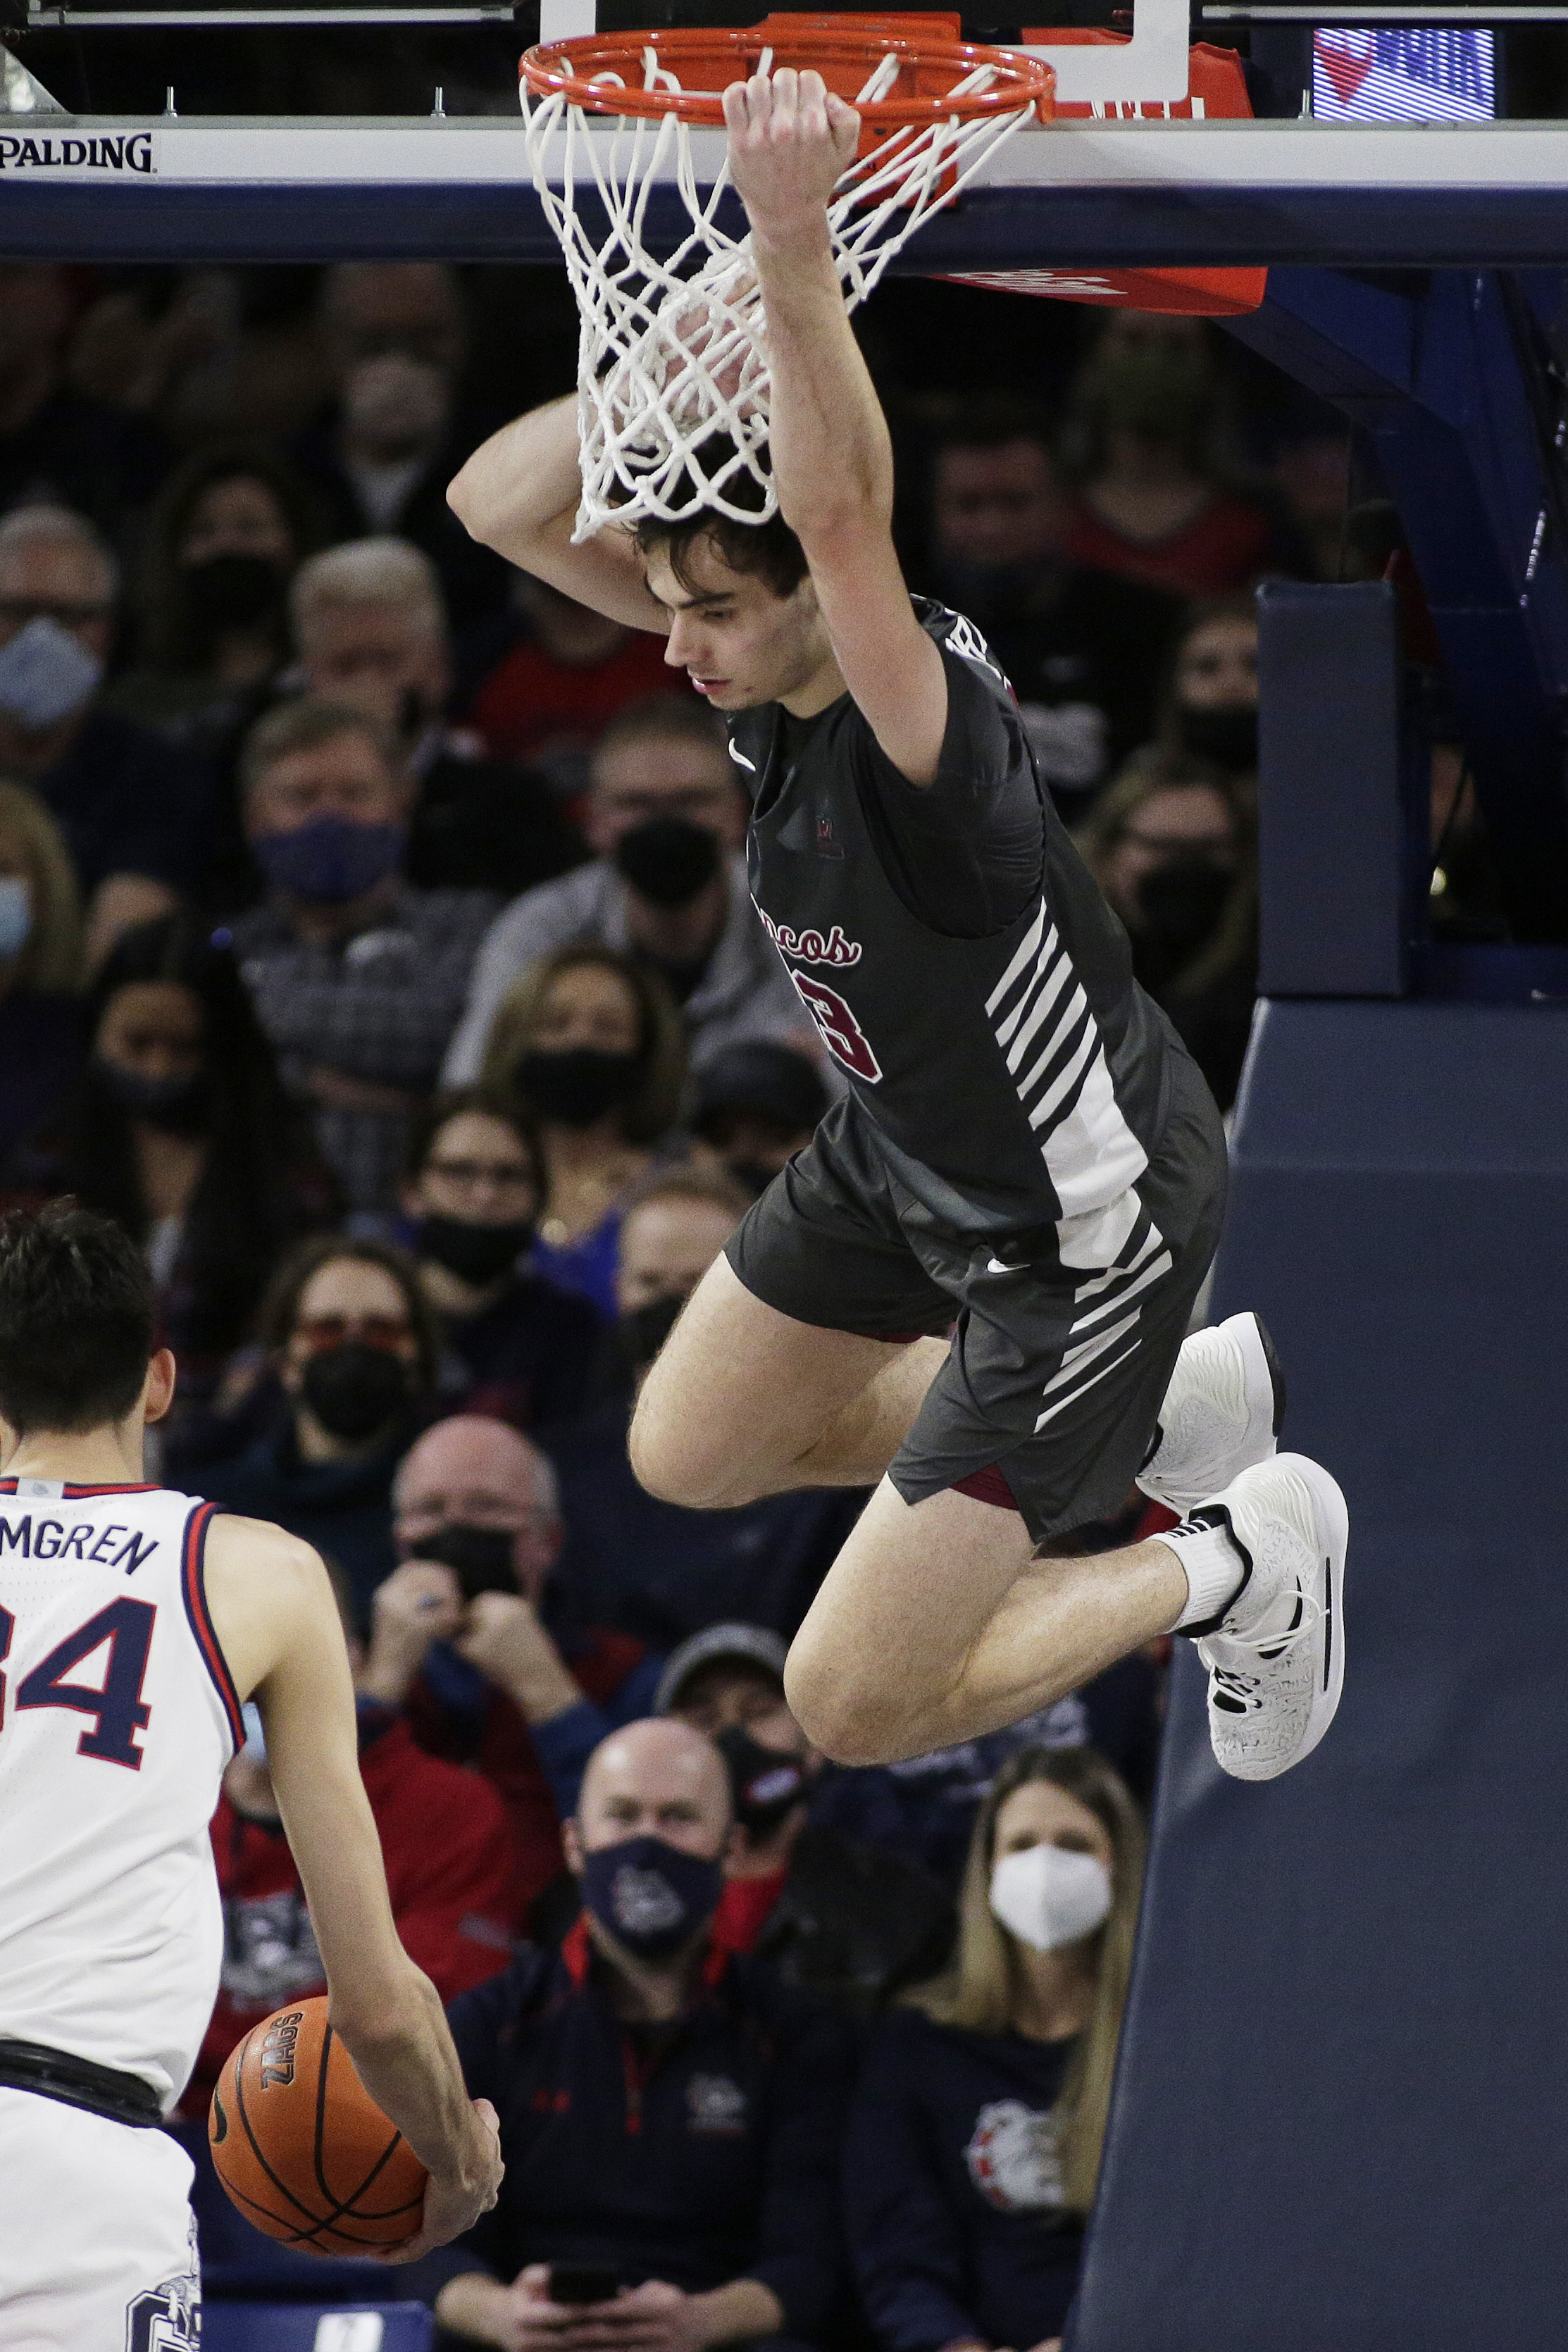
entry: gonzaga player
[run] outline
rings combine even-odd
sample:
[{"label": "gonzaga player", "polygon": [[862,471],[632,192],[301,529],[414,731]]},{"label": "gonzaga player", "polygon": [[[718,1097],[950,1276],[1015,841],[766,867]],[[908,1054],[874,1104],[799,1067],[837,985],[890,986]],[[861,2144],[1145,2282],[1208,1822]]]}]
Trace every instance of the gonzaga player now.
[{"label": "gonzaga player", "polygon": [[68,1202],[0,1224],[0,2341],[8,2352],[170,2352],[200,2337],[188,2158],[158,2126],[185,2084],[216,1994],[223,1931],[207,1825],[240,1730],[240,1703],[254,1694],[266,1726],[270,1769],[327,1969],[333,2022],[366,2085],[431,2170],[422,2232],[399,2261],[447,2242],[493,2203],[501,2171],[492,2109],[468,2100],[436,1990],[403,1951],[392,1921],[378,1843],[358,1769],[353,1693],[336,1607],[318,1556],[272,1525],[215,1516],[215,1507],[142,1481],[143,1430],[170,1406],[176,1369],[155,1338],[151,1282],[139,1252],[116,1226]]}]

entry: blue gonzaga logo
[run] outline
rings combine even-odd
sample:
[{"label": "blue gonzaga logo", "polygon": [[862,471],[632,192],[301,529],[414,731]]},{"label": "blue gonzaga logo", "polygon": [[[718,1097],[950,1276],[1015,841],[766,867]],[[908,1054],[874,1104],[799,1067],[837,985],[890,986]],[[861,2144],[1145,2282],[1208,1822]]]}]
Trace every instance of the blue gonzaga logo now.
[{"label": "blue gonzaga logo", "polygon": [[0,133],[0,172],[39,171],[86,169],[151,176],[154,169],[152,133],[144,131],[88,137]]}]

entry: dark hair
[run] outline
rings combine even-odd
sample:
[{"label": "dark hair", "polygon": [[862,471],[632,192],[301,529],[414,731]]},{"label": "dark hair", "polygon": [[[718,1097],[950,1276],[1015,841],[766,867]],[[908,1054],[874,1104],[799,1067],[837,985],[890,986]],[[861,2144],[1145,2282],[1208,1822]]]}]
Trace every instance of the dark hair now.
[{"label": "dark hair", "polygon": [[515,1101],[478,1085],[443,1090],[424,1101],[410,1121],[404,1171],[405,1182],[416,1183],[423,1174],[440,1133],[451,1121],[465,1114],[476,1114],[499,1121],[513,1134],[524,1151],[542,1202],[549,1188],[538,1130]]},{"label": "dark hair", "polygon": [[16,1213],[0,1221],[0,1414],[15,1433],[82,1433],[122,1421],[137,1403],[155,1342],[155,1312],[151,1272],[142,1253],[118,1224],[64,1198],[35,1213]]},{"label": "dark hair", "polygon": [[[142,604],[145,616],[141,650],[143,657],[158,667],[184,670],[200,667],[199,626],[182,593],[182,551],[195,512],[206,492],[215,486],[237,479],[257,479],[272,495],[289,531],[296,564],[320,542],[318,523],[304,486],[287,466],[264,447],[234,443],[194,453],[168,478],[152,511]],[[281,593],[270,621],[279,661],[288,654],[287,618]]]},{"label": "dark hair", "polygon": [[[689,592],[695,586],[687,568],[693,547],[706,540],[733,572],[762,577],[773,594],[783,600],[792,595],[807,575],[808,567],[802,545],[779,511],[755,520],[740,520],[711,507],[704,507],[686,520],[675,522],[652,515],[641,518],[635,528],[636,544],[645,559],[657,550],[666,551],[677,582]],[[705,482],[720,475],[735,457],[734,444],[727,436],[713,435],[691,454],[672,495],[700,493]],[[732,504],[762,506],[763,492],[752,474],[738,467],[725,480],[725,495]]]},{"label": "dark hair", "polygon": [[419,1381],[426,1391],[435,1389],[441,1345],[437,1325],[423,1293],[414,1258],[399,1246],[370,1238],[322,1234],[300,1244],[279,1265],[267,1291],[258,1319],[258,1337],[274,1356],[281,1355],[294,1331],[301,1295],[313,1276],[323,1266],[342,1260],[380,1266],[393,1279],[402,1295],[417,1350]]},{"label": "dark hair", "polygon": [[[201,1009],[206,1093],[206,1160],[186,1214],[184,1252],[192,1291],[177,1329],[181,1356],[222,1357],[243,1340],[278,1253],[312,1226],[333,1222],[341,1207],[340,1191],[320,1158],[305,1116],[288,1095],[230,950],[214,944],[207,926],[184,913],[133,927],[121,936],[103,963],[87,1002],[89,1036],[95,1039],[112,1000],[126,987],[167,983],[186,990]],[[59,1133],[56,1180],[87,1207],[115,1221],[135,1244],[144,1244],[151,1225],[136,1157],[132,1118],[90,1061]]]}]

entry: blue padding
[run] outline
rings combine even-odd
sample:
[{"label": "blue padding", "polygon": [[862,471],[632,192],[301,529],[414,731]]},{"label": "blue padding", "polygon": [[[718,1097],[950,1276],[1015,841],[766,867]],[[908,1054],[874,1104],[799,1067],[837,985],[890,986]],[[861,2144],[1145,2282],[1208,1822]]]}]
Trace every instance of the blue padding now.
[{"label": "blue padding", "polygon": [[344,2306],[335,2305],[226,2304],[207,2301],[203,2307],[202,2352],[428,2352],[435,2336],[431,2314],[419,2304]]},{"label": "blue padding", "polygon": [[1284,1354],[1291,1394],[1286,1442],[1332,1466],[1351,1503],[1347,1684],[1339,1719],[1314,1757],[1274,1784],[1225,1781],[1208,1754],[1200,1670],[1188,1644],[1179,1654],[1142,1928],[1105,2167],[1071,2352],[1562,2352],[1568,2315],[1568,1517],[1564,1506],[1568,1231],[1568,1013],[1552,1007],[1298,1003],[1266,1008],[1242,1095],[1232,1211],[1218,1268],[1215,1314],[1260,1307]]},{"label": "blue padding", "polygon": [[1381,582],[1332,586],[1279,581],[1258,591],[1260,988],[1272,996],[1399,996],[1405,991],[1405,837],[1400,790],[1402,683],[1395,591]]},{"label": "blue padding", "polygon": [[[1393,184],[1337,187],[1137,184],[976,188],[924,228],[892,269],[902,274],[1032,266],[1086,267],[1279,264],[1485,267],[1560,264],[1568,246],[1568,191],[1556,187],[1457,188]],[[0,257],[107,262],[434,257],[456,261],[559,260],[531,188],[497,189],[463,184],[275,185],[158,184],[121,190],[8,175],[0,209]]]}]

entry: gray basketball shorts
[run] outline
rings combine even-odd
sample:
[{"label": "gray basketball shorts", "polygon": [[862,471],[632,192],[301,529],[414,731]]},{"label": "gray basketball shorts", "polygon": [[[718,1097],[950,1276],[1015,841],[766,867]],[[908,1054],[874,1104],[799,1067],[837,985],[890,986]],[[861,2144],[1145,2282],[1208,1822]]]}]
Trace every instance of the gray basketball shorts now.
[{"label": "gray basketball shorts", "polygon": [[726,1246],[738,1279],[764,1303],[804,1323],[893,1340],[952,1334],[949,1353],[889,1475],[909,1504],[952,1486],[1017,1509],[1037,1542],[1120,1512],[1154,1441],[1160,1407],[1222,1227],[1227,1160],[1220,1117],[1194,1065],[1175,1055],[1166,1129],[1136,1189],[1142,1209],[1113,1266],[1082,1271],[1059,1265],[1052,1227],[1031,1246],[1030,1235],[968,1234],[935,1221],[889,1166],[873,1124],[851,1096],[833,1106],[814,1137],[754,1204]]}]

